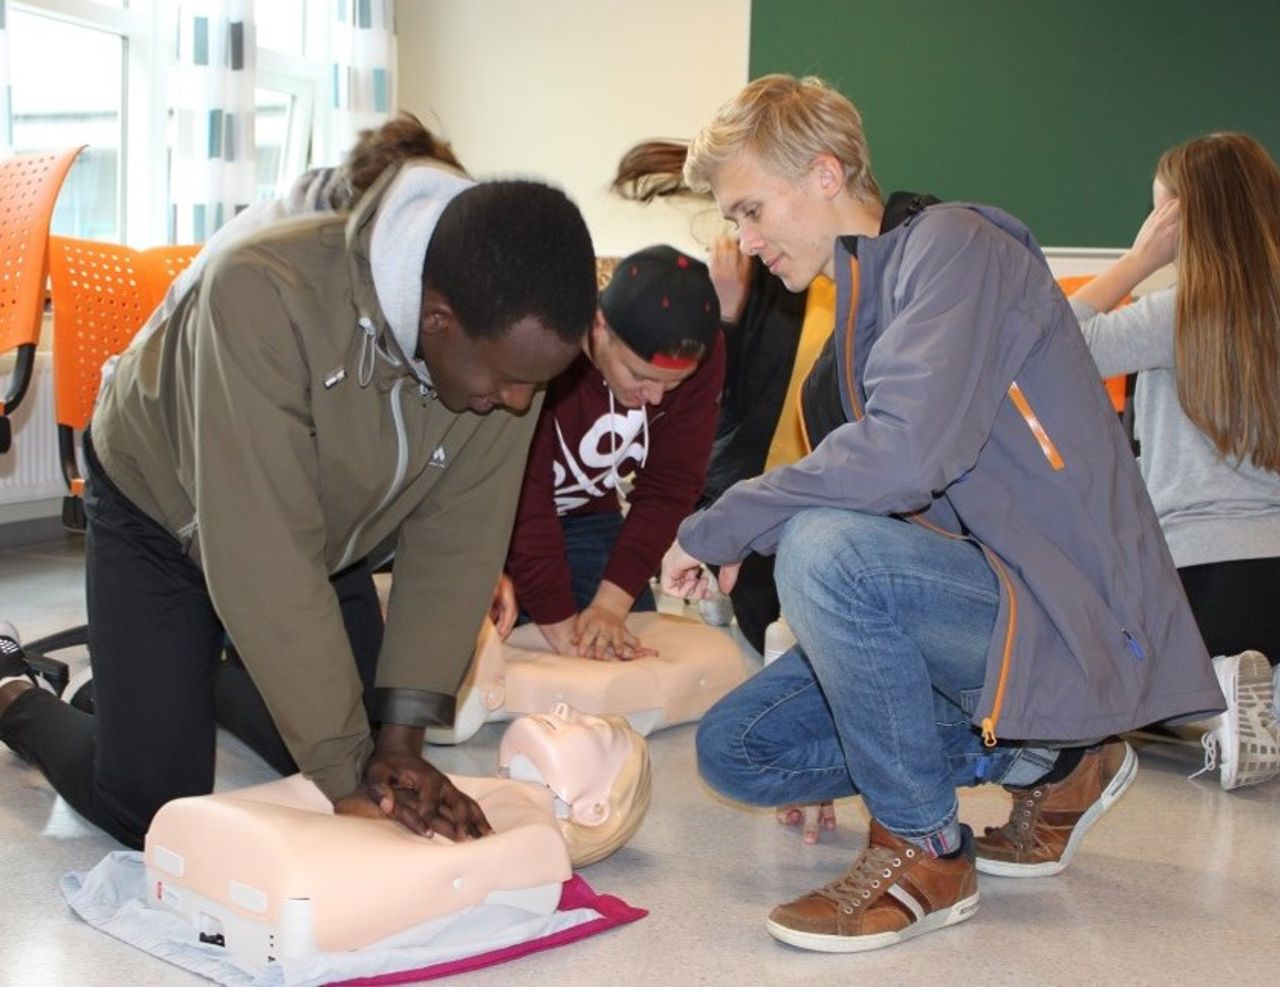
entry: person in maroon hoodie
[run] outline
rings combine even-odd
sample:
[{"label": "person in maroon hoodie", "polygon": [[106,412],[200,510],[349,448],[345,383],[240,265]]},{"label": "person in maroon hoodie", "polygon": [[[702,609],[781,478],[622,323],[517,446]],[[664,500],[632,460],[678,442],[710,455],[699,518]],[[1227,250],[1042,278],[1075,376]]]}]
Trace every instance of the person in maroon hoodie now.
[{"label": "person in maroon hoodie", "polygon": [[[649,583],[680,523],[692,510],[703,487],[725,372],[725,348],[719,329],[720,307],[705,265],[668,246],[652,246],[621,260],[600,299],[596,320],[585,341],[583,354],[550,384],[530,452],[506,566],[523,614],[537,623],[555,652],[599,659],[629,659],[651,653],[623,625],[629,611],[655,609]],[[634,474],[624,518],[619,485]]]}]

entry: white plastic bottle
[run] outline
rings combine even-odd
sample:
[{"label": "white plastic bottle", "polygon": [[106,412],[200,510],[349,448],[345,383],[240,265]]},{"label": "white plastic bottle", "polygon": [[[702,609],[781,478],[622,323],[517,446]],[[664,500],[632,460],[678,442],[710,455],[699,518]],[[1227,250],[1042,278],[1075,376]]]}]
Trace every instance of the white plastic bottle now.
[{"label": "white plastic bottle", "polygon": [[764,640],[763,662],[767,665],[796,644],[796,639],[784,617],[780,616],[778,620],[771,623],[765,630]]}]

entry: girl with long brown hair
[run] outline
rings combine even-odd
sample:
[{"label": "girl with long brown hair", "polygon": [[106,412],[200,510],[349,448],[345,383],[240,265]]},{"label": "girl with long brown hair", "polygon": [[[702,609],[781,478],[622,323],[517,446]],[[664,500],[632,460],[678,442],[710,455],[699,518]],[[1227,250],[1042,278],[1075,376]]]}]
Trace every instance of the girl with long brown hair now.
[{"label": "girl with long brown hair", "polygon": [[[1220,763],[1223,788],[1254,783],[1280,774],[1280,734],[1275,726],[1273,667],[1280,659],[1280,441],[1280,170],[1259,141],[1241,133],[1214,133],[1172,148],[1159,159],[1153,185],[1154,207],[1128,253],[1070,299],[1102,375],[1137,373],[1133,404],[1140,465],[1165,536],[1208,649],[1230,708],[1205,733],[1206,767]],[[1143,295],[1135,304],[1106,312],[1141,281],[1169,262],[1176,262],[1177,286]]]}]

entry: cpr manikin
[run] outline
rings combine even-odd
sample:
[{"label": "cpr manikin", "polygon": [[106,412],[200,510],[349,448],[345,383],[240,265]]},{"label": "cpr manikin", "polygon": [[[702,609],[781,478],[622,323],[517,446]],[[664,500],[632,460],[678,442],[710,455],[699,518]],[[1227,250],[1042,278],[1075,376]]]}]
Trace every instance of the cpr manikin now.
[{"label": "cpr manikin", "polygon": [[499,759],[505,778],[449,777],[456,786],[479,803],[493,829],[493,835],[455,843],[442,836],[420,837],[394,821],[334,815],[330,801],[301,774],[241,790],[175,800],[160,808],[145,838],[147,904],[180,914],[192,926],[191,939],[223,947],[250,967],[317,954],[412,943],[453,933],[452,918],[466,912],[491,936],[533,918],[553,915],[573,866],[585,866],[615,851],[636,831],[648,807],[651,781],[646,743],[622,718],[584,715],[561,703],[549,713],[518,718],[502,739]]},{"label": "cpr manikin", "polygon": [[651,788],[650,766],[645,741],[622,716],[597,716],[585,714],[564,703],[558,703],[550,713],[522,716],[512,723],[501,740],[499,751],[500,771],[510,777],[543,785],[555,796],[555,810],[574,867],[595,863],[623,845],[638,828],[648,808]]},{"label": "cpr manikin", "polygon": [[296,775],[251,788],[171,801],[159,810],[144,843],[149,905],[177,912],[191,922],[201,941],[221,945],[250,965],[378,944],[474,906],[503,905],[503,914],[546,916],[555,911],[563,882],[572,875],[568,852],[554,812],[552,792],[539,786],[500,778],[450,777],[456,786],[478,802],[493,827],[493,836],[455,843],[441,836],[420,837],[394,821],[334,815],[330,801],[305,777]]},{"label": "cpr manikin", "polygon": [[478,638],[476,655],[459,694],[454,724],[447,728],[428,728],[427,739],[436,744],[463,743],[485,723],[548,710],[561,701],[584,713],[622,715],[641,736],[663,727],[699,720],[707,709],[746,678],[741,649],[725,631],[675,615],[646,612],[627,615],[626,628],[659,654],[628,661],[598,661],[553,653],[535,623],[518,626],[504,643],[487,620]]}]

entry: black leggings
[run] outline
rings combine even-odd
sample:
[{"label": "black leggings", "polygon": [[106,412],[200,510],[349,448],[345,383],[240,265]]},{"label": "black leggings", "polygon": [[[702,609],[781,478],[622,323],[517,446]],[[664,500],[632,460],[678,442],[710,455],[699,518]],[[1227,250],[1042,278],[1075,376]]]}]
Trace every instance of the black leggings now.
[{"label": "black leggings", "polygon": [[[170,799],[208,793],[213,789],[217,714],[234,717],[231,726],[281,771],[291,770],[293,764],[248,676],[222,659],[225,637],[201,572],[170,533],[140,511],[109,483],[86,442],[87,476],[85,503],[87,516],[86,581],[90,653],[94,671],[94,714],[87,714],[38,689],[18,695],[0,719],[0,739],[37,767],[75,810],[129,847],[140,848],[154,813]],[[349,569],[335,585],[368,691],[381,637],[381,621],[369,571]]]},{"label": "black leggings", "polygon": [[774,555],[763,556],[750,552],[742,562],[737,581],[729,594],[739,629],[745,638],[757,651],[763,654],[765,633],[768,626],[780,617],[780,606],[774,576]]},{"label": "black leggings", "polygon": [[1280,662],[1280,558],[1262,558],[1191,566],[1178,570],[1196,621],[1211,655],[1234,655],[1250,648],[1266,654],[1273,667]]}]

